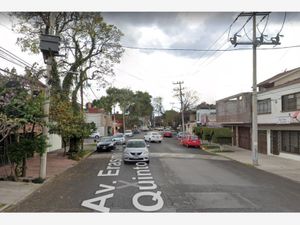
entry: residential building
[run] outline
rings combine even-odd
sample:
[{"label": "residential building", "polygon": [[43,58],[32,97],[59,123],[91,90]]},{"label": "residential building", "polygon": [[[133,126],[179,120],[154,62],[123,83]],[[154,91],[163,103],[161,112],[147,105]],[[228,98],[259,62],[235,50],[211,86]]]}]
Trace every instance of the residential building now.
[{"label": "residential building", "polygon": [[267,154],[272,154],[290,158],[300,159],[300,83],[300,67],[299,67],[276,75],[258,84],[259,91],[258,94],[258,148],[263,152]]},{"label": "residential building", "polygon": [[217,101],[216,104],[216,119],[217,123],[219,123],[223,126],[232,129],[233,134],[232,141],[232,145],[251,150],[251,114],[252,107],[251,100],[252,95],[249,91],[244,93],[240,93]]},{"label": "residential building", "polygon": [[217,124],[215,124],[216,120],[216,106],[212,104],[208,104],[205,102],[203,102],[197,106],[196,115],[196,122],[198,126],[217,126]]},{"label": "residential building", "polygon": [[113,132],[112,127],[113,129],[113,123],[111,115],[107,114],[104,109],[100,109],[95,107],[93,107],[92,103],[87,103],[87,108],[85,114],[85,121],[88,123],[94,122],[96,126],[96,128],[100,135],[103,136],[111,135]]},{"label": "residential building", "polygon": [[[258,152],[268,154],[278,155],[281,157],[291,158],[300,160],[300,67],[299,67],[276,75],[258,84],[257,106],[258,120]],[[252,99],[251,92],[247,92],[228,97],[217,101],[217,122],[219,122],[225,127],[230,127],[233,132],[232,145],[251,150]]]}]

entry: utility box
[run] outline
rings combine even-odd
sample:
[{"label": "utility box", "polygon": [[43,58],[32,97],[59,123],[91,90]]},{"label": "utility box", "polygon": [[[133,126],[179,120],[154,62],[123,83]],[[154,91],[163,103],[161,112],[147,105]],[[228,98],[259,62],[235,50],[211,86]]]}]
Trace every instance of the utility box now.
[{"label": "utility box", "polygon": [[60,54],[59,53],[60,37],[58,36],[52,35],[48,35],[44,34],[40,36],[40,50],[42,51],[43,55],[49,56],[51,54],[52,56],[56,56]]}]

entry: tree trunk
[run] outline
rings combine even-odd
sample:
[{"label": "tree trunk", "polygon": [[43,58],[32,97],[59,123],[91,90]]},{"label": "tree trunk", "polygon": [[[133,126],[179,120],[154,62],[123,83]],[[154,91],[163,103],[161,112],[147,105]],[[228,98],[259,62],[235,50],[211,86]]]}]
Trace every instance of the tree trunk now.
[{"label": "tree trunk", "polygon": [[72,154],[80,152],[79,151],[80,143],[80,139],[75,137],[71,138],[70,137],[70,141],[69,154],[73,155]]},{"label": "tree trunk", "polygon": [[64,148],[63,156],[67,155],[66,154],[66,151],[67,143],[65,139],[64,138],[62,139],[63,143],[63,150]]},{"label": "tree trunk", "polygon": [[23,159],[22,164],[22,172],[21,176],[24,177],[26,177],[27,166],[27,162],[26,155]]}]

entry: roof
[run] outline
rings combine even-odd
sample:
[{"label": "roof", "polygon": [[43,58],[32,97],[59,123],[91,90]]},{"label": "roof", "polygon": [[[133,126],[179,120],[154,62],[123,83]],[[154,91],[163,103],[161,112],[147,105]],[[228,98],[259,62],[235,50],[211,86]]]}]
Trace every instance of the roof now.
[{"label": "roof", "polygon": [[269,88],[268,89],[263,91],[259,91],[258,94],[270,91],[276,89],[283,88],[281,87],[289,86],[295,84],[300,83],[300,78],[294,80],[292,80],[280,85]]},{"label": "roof", "polygon": [[287,71],[282,72],[262,82],[258,84],[257,85],[257,86],[261,86],[265,84],[272,83],[282,78],[290,75],[296,72],[300,71],[300,67]]}]

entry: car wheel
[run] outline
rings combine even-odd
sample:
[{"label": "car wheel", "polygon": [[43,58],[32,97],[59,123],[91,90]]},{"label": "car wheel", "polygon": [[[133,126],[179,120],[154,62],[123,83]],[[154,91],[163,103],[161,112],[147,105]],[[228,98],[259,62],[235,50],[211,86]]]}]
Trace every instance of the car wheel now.
[{"label": "car wheel", "polygon": [[161,143],[161,141],[158,142]]},{"label": "car wheel", "polygon": [[97,139],[101,138],[97,135],[93,138]]}]

